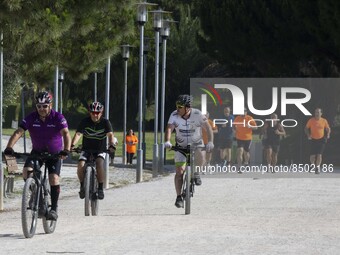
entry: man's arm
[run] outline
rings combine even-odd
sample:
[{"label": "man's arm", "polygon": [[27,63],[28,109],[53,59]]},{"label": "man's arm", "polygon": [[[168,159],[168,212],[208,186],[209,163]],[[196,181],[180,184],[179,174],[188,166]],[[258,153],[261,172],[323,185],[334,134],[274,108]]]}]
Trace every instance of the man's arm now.
[{"label": "man's arm", "polygon": [[108,139],[108,143],[109,147],[110,145],[115,146],[114,139],[114,133],[112,132],[108,132],[107,135]]},{"label": "man's arm", "polygon": [[326,136],[328,140],[330,138],[331,128],[330,127],[326,127],[325,130],[326,132]]},{"label": "man's arm", "polygon": [[212,142],[213,144],[213,132],[211,127],[208,121],[204,121],[202,124],[202,128],[204,128],[207,132],[208,142]]},{"label": "man's arm", "polygon": [[13,148],[13,147],[23,134],[24,133],[24,129],[20,127],[18,129],[14,131],[14,132],[10,138],[6,147],[9,148]]},{"label": "man's arm", "polygon": [[74,137],[72,139],[71,145],[76,145],[82,136],[82,133],[78,132],[77,131],[74,135]]},{"label": "man's arm", "polygon": [[173,124],[168,124],[165,131],[165,142],[170,142],[171,137],[171,133],[172,133],[175,127]]},{"label": "man's arm", "polygon": [[307,135],[308,139],[310,139],[311,138],[310,129],[306,126],[304,130],[306,135]]},{"label": "man's arm", "polygon": [[64,150],[66,150],[70,151],[71,143],[71,139],[70,134],[68,128],[64,128],[60,131],[62,136],[63,136]]},{"label": "man's arm", "polygon": [[286,133],[284,127],[280,124],[278,127],[278,128],[275,133],[278,135],[282,136],[286,136]]}]

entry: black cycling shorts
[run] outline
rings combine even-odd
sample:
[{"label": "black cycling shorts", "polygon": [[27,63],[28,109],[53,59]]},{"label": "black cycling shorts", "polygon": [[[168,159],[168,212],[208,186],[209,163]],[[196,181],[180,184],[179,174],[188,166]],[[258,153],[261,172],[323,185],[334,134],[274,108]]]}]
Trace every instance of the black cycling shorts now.
[{"label": "black cycling shorts", "polygon": [[319,139],[312,139],[310,142],[311,149],[310,154],[311,155],[323,154],[325,147],[326,140],[323,138]]},{"label": "black cycling shorts", "polygon": [[[61,166],[61,161],[60,159],[54,160],[54,159],[52,160],[47,160],[46,163],[45,163],[48,170],[48,174],[55,174],[59,176],[60,176]],[[26,160],[24,166],[25,167],[27,167],[34,168],[34,157],[30,157],[30,155]],[[38,162],[39,168],[43,166],[43,162],[40,160],[38,160]]]},{"label": "black cycling shorts", "polygon": [[237,146],[238,148],[242,148],[247,152],[251,151],[250,150],[251,142],[253,140],[241,140],[237,139]]}]

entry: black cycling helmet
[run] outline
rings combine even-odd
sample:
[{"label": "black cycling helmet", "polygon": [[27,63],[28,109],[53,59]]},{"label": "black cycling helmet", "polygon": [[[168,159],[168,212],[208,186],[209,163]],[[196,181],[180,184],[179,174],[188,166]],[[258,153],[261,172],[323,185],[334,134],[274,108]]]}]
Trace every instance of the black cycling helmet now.
[{"label": "black cycling helmet", "polygon": [[190,95],[179,95],[177,99],[176,104],[191,108],[192,103],[193,101],[193,97]]},{"label": "black cycling helmet", "polygon": [[104,106],[99,102],[94,102],[90,104],[89,107],[89,111],[92,112],[102,112],[104,108]]},{"label": "black cycling helmet", "polygon": [[40,92],[36,95],[35,100],[36,98],[36,103],[39,104],[48,104],[52,103],[52,101],[53,99],[51,94],[45,91],[41,91],[43,92]]}]

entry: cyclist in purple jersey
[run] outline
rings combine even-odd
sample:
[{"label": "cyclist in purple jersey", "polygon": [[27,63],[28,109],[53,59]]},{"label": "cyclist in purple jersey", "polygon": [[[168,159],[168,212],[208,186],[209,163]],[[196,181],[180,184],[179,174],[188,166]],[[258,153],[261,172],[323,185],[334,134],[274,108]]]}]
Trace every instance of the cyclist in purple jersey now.
[{"label": "cyclist in purple jersey", "polygon": [[78,126],[75,134],[72,139],[71,148],[73,148],[78,142],[83,135],[82,146],[82,151],[78,163],[77,175],[80,182],[80,186],[79,197],[84,200],[85,194],[84,183],[85,163],[87,159],[88,155],[86,154],[86,150],[95,150],[99,152],[95,154],[96,159],[96,166],[98,182],[98,199],[104,199],[103,183],[105,179],[104,165],[104,161],[106,154],[104,151],[106,150],[107,137],[108,139],[108,147],[111,153],[116,150],[115,146],[114,137],[112,126],[109,120],[102,117],[103,115],[104,106],[99,102],[93,102],[89,107],[89,114],[90,116],[82,120]]},{"label": "cyclist in purple jersey", "polygon": [[[61,159],[66,159],[69,153],[71,141],[67,122],[63,115],[57,112],[52,109],[52,95],[45,91],[43,92],[39,92],[36,96],[36,111],[26,116],[20,124],[18,129],[13,134],[10,138],[4,153],[7,154],[14,154],[13,147],[27,129],[31,137],[32,145],[32,150],[31,154],[46,152],[53,154],[59,153],[60,159],[56,160],[49,160],[45,163],[48,169],[50,186],[51,186],[51,199],[52,204],[48,216],[49,219],[54,220],[58,219],[57,210],[60,189],[59,178],[61,167]],[[25,181],[28,178],[33,169],[33,162],[31,157],[28,157],[24,165],[23,172],[23,177]]]}]

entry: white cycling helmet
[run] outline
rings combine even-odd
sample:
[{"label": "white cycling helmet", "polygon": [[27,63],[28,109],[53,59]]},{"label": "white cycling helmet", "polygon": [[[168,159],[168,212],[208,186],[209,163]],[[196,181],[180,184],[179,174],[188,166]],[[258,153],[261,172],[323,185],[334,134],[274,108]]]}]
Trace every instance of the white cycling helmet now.
[{"label": "white cycling helmet", "polygon": [[90,104],[89,107],[89,111],[92,112],[102,112],[104,108],[104,106],[99,102],[94,102]]},{"label": "white cycling helmet", "polygon": [[53,99],[51,94],[45,91],[41,92],[40,92],[36,95],[35,100],[36,98],[36,103],[39,104],[48,104],[52,103],[52,101]]}]

